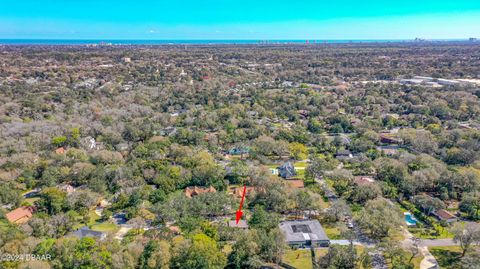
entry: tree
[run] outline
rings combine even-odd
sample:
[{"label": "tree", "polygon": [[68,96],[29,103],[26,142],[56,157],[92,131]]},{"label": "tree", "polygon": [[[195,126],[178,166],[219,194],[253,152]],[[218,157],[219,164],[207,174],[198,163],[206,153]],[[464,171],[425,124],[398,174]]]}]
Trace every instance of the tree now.
[{"label": "tree", "polygon": [[59,147],[64,146],[67,140],[67,137],[65,136],[55,136],[57,137],[53,137],[51,142],[54,146]]},{"label": "tree", "polygon": [[303,191],[300,191],[296,192],[294,197],[295,203],[295,207],[299,212],[300,213],[301,211],[305,211],[314,209],[313,202],[314,202],[309,192]]},{"label": "tree", "polygon": [[466,213],[467,213],[468,217],[474,220],[480,220],[480,192],[476,191],[477,192],[472,192],[464,194],[462,198],[462,200],[459,206],[460,210]]},{"label": "tree", "polygon": [[259,246],[255,240],[255,232],[251,232],[241,233],[233,246],[232,251],[228,258],[229,264],[228,268],[234,268],[238,269],[245,268],[260,268],[263,263],[260,258],[258,254],[260,250]]},{"label": "tree", "polygon": [[318,178],[320,178],[324,176],[325,171],[329,171],[334,169],[337,165],[337,163],[333,160],[329,161],[324,158],[316,158],[312,160],[312,162],[307,166],[306,171],[306,176],[313,179]]},{"label": "tree", "polygon": [[404,218],[402,213],[397,206],[386,200],[382,198],[377,198],[377,199],[368,201],[363,209],[361,210],[359,215],[356,219],[359,226],[373,238],[384,238],[388,236],[392,230],[397,230],[404,225]]},{"label": "tree", "polygon": [[410,261],[412,261],[412,256],[408,257],[408,252],[398,245],[397,242],[389,241],[385,241],[378,245],[382,249],[385,258],[390,267],[394,269],[414,269],[414,264]]},{"label": "tree", "polygon": [[262,205],[256,205],[253,210],[253,212],[252,216],[249,220],[249,223],[250,227],[258,229],[269,230],[274,228],[277,226],[279,218],[276,214],[267,212]]},{"label": "tree", "polygon": [[456,223],[451,229],[451,231],[454,235],[454,239],[453,237],[454,242],[459,244],[462,249],[462,253],[461,257],[465,256],[466,252],[471,249],[472,244],[480,243],[480,225],[475,223],[466,223],[464,224],[460,223]]},{"label": "tree", "polygon": [[36,203],[40,209],[46,211],[48,214],[53,215],[59,213],[64,210],[64,209],[66,205],[66,193],[56,188],[46,188],[41,192],[40,196],[40,200],[36,202]]},{"label": "tree", "polygon": [[170,265],[170,245],[165,241],[154,241],[152,240],[147,243],[139,260],[139,268],[144,269],[168,269]]},{"label": "tree", "polygon": [[427,216],[431,214],[435,211],[442,208],[445,208],[445,204],[440,199],[432,197],[428,195],[419,195],[412,197],[412,201],[417,207],[421,208],[423,213],[427,215]]},{"label": "tree", "polygon": [[326,216],[333,222],[335,222],[347,216],[351,215],[350,207],[348,205],[345,201],[341,199],[336,199],[338,200],[333,201],[331,205],[326,211]]},{"label": "tree", "polygon": [[376,198],[381,196],[382,195],[382,191],[380,187],[376,184],[369,184],[367,185],[362,185],[356,186],[350,194],[349,196],[349,200],[354,202],[356,203],[363,204],[370,200],[376,199]]},{"label": "tree", "polygon": [[181,248],[174,258],[172,264],[172,268],[187,269],[220,269],[225,267],[226,263],[226,258],[224,253],[220,251],[217,245],[217,242],[212,239],[204,234],[198,234],[194,235],[190,242],[184,243],[183,248]]},{"label": "tree", "polygon": [[258,241],[257,241],[260,248],[260,254],[263,259],[269,262],[273,262],[277,264],[281,262],[282,257],[287,247],[285,241],[284,234],[277,228],[276,228],[269,231],[265,231],[259,230],[257,234]]},{"label": "tree", "polygon": [[356,249],[352,246],[331,245],[328,250],[327,254],[319,259],[318,264],[319,268],[332,269],[352,269],[356,268],[357,256]]},{"label": "tree", "polygon": [[295,159],[296,160],[303,160],[307,158],[308,156],[308,148],[304,145],[300,143],[296,142],[291,142],[288,147],[290,152],[291,157]]},{"label": "tree", "polygon": [[476,249],[478,250],[471,251],[466,253],[466,254],[461,260],[461,268],[464,269],[478,269],[480,258],[480,250]]}]

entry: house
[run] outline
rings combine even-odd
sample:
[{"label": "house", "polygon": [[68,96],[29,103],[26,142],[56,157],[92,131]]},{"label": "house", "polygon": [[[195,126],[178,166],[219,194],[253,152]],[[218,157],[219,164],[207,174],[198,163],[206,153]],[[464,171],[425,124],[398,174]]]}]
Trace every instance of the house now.
[{"label": "house", "polygon": [[185,195],[190,198],[191,198],[197,195],[205,193],[212,193],[216,192],[216,189],[213,187],[212,186],[208,187],[199,187],[195,186],[193,187],[187,187],[185,190]]},{"label": "house", "polygon": [[283,166],[277,167],[279,176],[285,179],[289,179],[294,178],[297,174],[294,167],[293,163],[289,162],[287,162],[282,165]]},{"label": "house", "polygon": [[98,238],[96,239],[102,240],[106,239],[107,235],[105,232],[96,231],[92,230],[86,226],[83,227],[72,233],[72,235],[80,239],[87,237],[94,238]]},{"label": "house", "polygon": [[[237,187],[233,189],[232,194],[238,198],[241,198],[243,195],[244,187]],[[246,196],[255,191],[256,189],[256,188],[251,186],[247,186],[245,189],[246,192],[245,195]]]},{"label": "house", "polygon": [[363,186],[371,184],[375,182],[374,178],[370,176],[355,176],[354,178],[354,182],[356,185]]},{"label": "house", "polygon": [[167,226],[168,230],[170,230],[173,234],[177,235],[181,234],[181,230],[180,227],[176,226]]},{"label": "house", "polygon": [[57,148],[55,151],[55,153],[60,155],[61,154],[65,154],[66,151],[64,147],[59,147],[61,148]]},{"label": "house", "polygon": [[336,159],[340,160],[340,161],[349,159],[353,158],[353,154],[348,150],[341,150],[337,152],[335,156],[336,158]]},{"label": "house", "polygon": [[129,145],[126,143],[120,143],[116,145],[115,148],[118,151],[125,151],[129,150]]},{"label": "house", "polygon": [[436,217],[441,221],[445,221],[447,223],[451,223],[457,221],[457,219],[453,214],[448,211],[443,209],[440,209],[435,211],[434,210],[433,215]]},{"label": "house", "polygon": [[248,225],[246,221],[241,219],[240,219],[238,223],[236,223],[236,220],[232,220],[228,221],[228,224],[227,222],[228,227],[244,229],[248,229]]},{"label": "house", "polygon": [[287,180],[287,182],[291,187],[296,188],[300,188],[298,189],[304,188],[304,181],[302,180]]},{"label": "house", "polygon": [[96,139],[90,136],[86,136],[88,137],[83,138],[80,140],[80,144],[84,149],[89,150],[96,150],[97,148],[97,144]]},{"label": "house", "polygon": [[285,236],[285,239],[288,244],[293,247],[328,247],[330,243],[329,239],[320,223],[316,220],[308,220],[300,220],[284,221],[279,224],[279,228]]},{"label": "house", "polygon": [[18,208],[6,214],[5,216],[8,221],[14,224],[23,224],[29,221],[32,217],[35,210],[35,208],[31,206],[25,206]]},{"label": "house", "polygon": [[388,156],[393,156],[398,154],[398,150],[401,148],[398,146],[379,146],[375,148],[380,152]]},{"label": "house", "polygon": [[230,149],[228,152],[228,154],[233,155],[241,155],[248,154],[250,150],[249,148],[238,148],[237,147]]},{"label": "house", "polygon": [[399,139],[388,135],[382,134],[380,136],[380,142],[386,144],[400,144],[402,141]]},{"label": "house", "polygon": [[76,191],[75,190],[75,189],[72,185],[68,184],[63,184],[59,186],[58,189],[67,193],[67,195],[71,194]]}]

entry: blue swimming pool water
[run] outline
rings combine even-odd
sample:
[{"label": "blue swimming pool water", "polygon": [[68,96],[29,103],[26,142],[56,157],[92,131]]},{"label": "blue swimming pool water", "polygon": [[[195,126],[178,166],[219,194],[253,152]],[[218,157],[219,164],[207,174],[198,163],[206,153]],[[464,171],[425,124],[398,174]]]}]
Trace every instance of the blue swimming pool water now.
[{"label": "blue swimming pool water", "polygon": [[405,220],[407,224],[407,225],[412,226],[417,224],[417,220],[410,212],[406,212],[404,213],[405,217]]}]

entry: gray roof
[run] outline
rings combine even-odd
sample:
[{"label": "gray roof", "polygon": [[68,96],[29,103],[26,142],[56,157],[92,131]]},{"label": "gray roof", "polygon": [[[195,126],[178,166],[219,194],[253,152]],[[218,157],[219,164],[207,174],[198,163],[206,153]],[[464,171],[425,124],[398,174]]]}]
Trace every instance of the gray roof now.
[{"label": "gray roof", "polygon": [[81,239],[85,237],[94,237],[100,239],[102,239],[106,237],[106,233],[98,231],[95,231],[90,229],[86,226],[83,227],[74,232],[73,231],[73,235]]},{"label": "gray roof", "polygon": [[312,241],[324,241],[329,240],[325,232],[320,223],[316,220],[295,220],[293,221],[285,221],[280,223],[279,227],[285,235],[286,241],[290,243]]},{"label": "gray roof", "polygon": [[248,225],[246,221],[241,219],[240,221],[239,219],[238,225],[235,220],[232,220],[228,221],[228,225],[229,227],[242,228],[248,228]]},{"label": "gray roof", "polygon": [[283,166],[278,167],[279,176],[286,179],[291,178],[296,176],[296,172],[294,166],[291,162],[287,162],[282,165]]}]

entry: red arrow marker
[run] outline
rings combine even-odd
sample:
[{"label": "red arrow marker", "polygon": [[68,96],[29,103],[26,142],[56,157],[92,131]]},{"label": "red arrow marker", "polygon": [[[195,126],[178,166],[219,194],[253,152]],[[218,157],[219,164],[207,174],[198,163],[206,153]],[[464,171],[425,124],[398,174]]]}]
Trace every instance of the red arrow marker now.
[{"label": "red arrow marker", "polygon": [[243,214],[242,209],[243,205],[246,192],[246,184],[243,189],[243,192],[241,202],[239,208],[236,212],[236,224],[238,224],[238,223],[241,218]]}]

